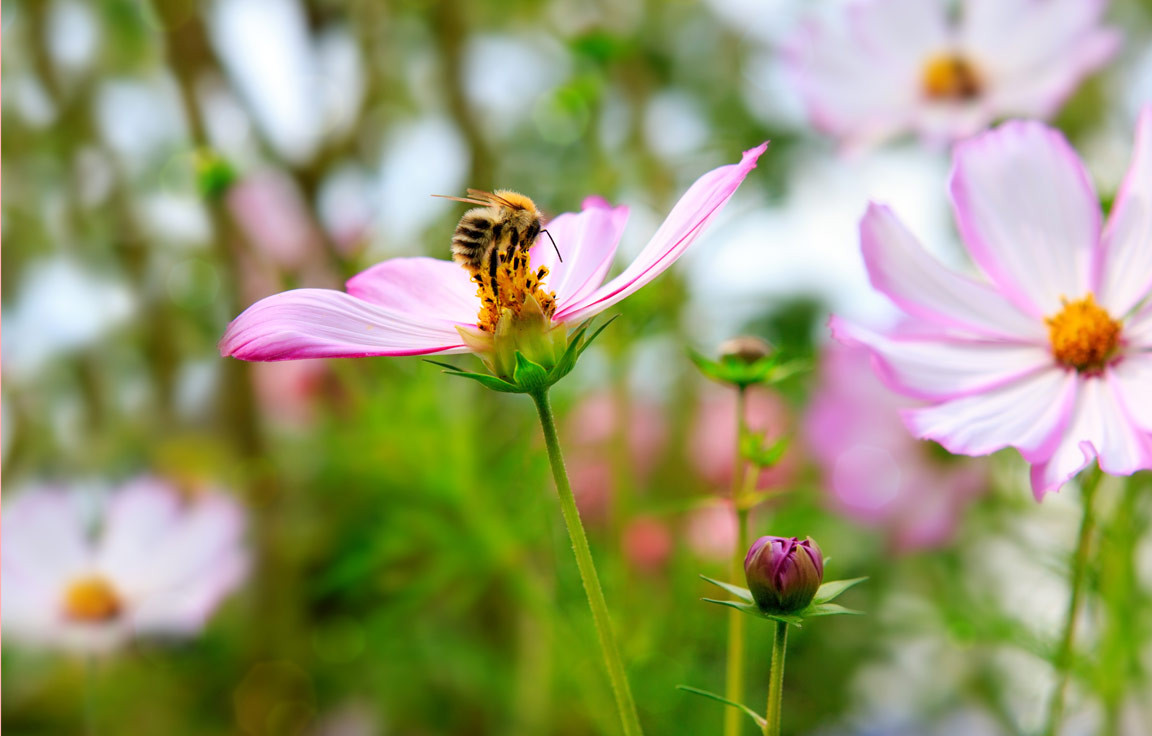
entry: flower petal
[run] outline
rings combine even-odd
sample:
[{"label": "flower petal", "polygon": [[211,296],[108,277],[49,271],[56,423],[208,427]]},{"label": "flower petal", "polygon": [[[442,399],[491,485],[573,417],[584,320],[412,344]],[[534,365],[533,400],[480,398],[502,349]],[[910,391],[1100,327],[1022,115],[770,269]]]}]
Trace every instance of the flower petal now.
[{"label": "flower petal", "polygon": [[767,148],[765,143],[743,153],[742,162],[717,168],[698,179],[681,198],[651,240],[632,263],[619,275],[586,297],[563,306],[552,319],[558,322],[577,321],[593,316],[627,297],[654,279],[675,262],[730,198]]},{"label": "flower petal", "polygon": [[830,324],[834,338],[850,345],[863,345],[871,350],[878,375],[892,390],[922,399],[951,399],[987,391],[1040,371],[1052,364],[1051,356],[1045,347],[1012,342],[960,339],[945,335],[923,336],[886,336],[833,317]]},{"label": "flower petal", "polygon": [[1105,232],[1101,268],[1100,303],[1115,315],[1124,315],[1152,293],[1152,105],[1143,108],[1138,121],[1135,146],[1130,167],[1119,191]]},{"label": "flower petal", "polygon": [[1033,491],[1038,501],[1045,493],[1057,490],[1096,458],[1103,472],[1114,475],[1130,475],[1138,470],[1152,468],[1152,437],[1134,426],[1109,381],[1095,377],[1080,380],[1073,419],[1050,459],[1033,466],[1031,476]]},{"label": "flower petal", "polygon": [[53,585],[86,571],[90,565],[92,556],[86,537],[86,520],[77,496],[51,487],[38,487],[5,499],[0,517],[0,537],[3,549],[0,556],[3,566],[5,586],[11,576],[27,578],[30,583]]},{"label": "flower petal", "polygon": [[452,323],[445,320],[397,312],[338,291],[323,289],[297,289],[269,296],[250,307],[230,324],[219,345],[222,355],[250,361],[268,361],[313,358],[419,355],[433,353],[468,352]]},{"label": "flower petal", "polygon": [[956,146],[951,190],[956,218],[971,256],[1016,304],[1037,318],[1058,313],[1062,298],[1078,299],[1093,287],[1091,270],[1097,251],[1100,226],[1100,210],[1093,187],[1080,160],[1061,134],[1037,122],[1013,121]]},{"label": "flower petal", "polygon": [[1117,364],[1107,371],[1107,379],[1122,404],[1126,409],[1134,423],[1146,432],[1152,433],[1152,353],[1144,352],[1127,355]]},{"label": "flower petal", "polygon": [[451,261],[425,257],[389,259],[352,277],[345,286],[348,294],[399,313],[413,315],[418,319],[440,319],[465,325],[475,325],[480,303],[476,295],[477,288],[470,275],[463,267]]},{"label": "flower petal", "polygon": [[970,330],[994,337],[1005,337],[1028,341],[1043,342],[1047,335],[1042,322],[1026,315],[989,285],[974,281],[947,269],[923,249],[915,238],[886,206],[871,204],[860,225],[861,247],[872,285],[909,314],[948,327]]},{"label": "flower petal", "polygon": [[952,453],[970,455],[986,455],[1009,446],[1017,448],[1026,459],[1046,459],[1054,450],[1069,419],[1076,395],[1076,378],[1074,373],[1054,367],[987,391],[927,407],[908,409],[902,412],[906,425],[915,436],[936,441]]},{"label": "flower petal", "polygon": [[[546,288],[555,291],[559,311],[584,299],[600,286],[612,264],[616,249],[628,219],[629,211],[626,206],[612,207],[599,198],[588,197],[584,202],[580,213],[564,213],[547,222],[546,228],[552,240],[546,234],[539,237],[529,253],[533,267],[546,266],[550,272],[545,281]],[[560,261],[555,253],[558,248],[564,260]]]}]

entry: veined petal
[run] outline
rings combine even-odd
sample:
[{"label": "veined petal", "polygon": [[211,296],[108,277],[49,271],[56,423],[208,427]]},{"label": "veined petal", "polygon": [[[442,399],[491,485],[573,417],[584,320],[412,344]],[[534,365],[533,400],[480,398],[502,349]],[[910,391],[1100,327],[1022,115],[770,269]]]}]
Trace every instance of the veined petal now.
[{"label": "veined petal", "polygon": [[1119,191],[1105,232],[1101,266],[1100,303],[1116,315],[1124,315],[1152,293],[1152,104],[1142,110],[1138,120],[1135,146],[1130,167]]},{"label": "veined petal", "polygon": [[1041,343],[1047,338],[1043,322],[1026,315],[989,285],[966,278],[946,268],[924,250],[887,206],[871,204],[860,225],[861,247],[872,285],[908,313],[943,326],[970,330],[990,336]]},{"label": "veined petal", "polygon": [[1097,376],[1080,380],[1073,418],[1051,458],[1044,462],[1033,465],[1031,473],[1033,491],[1038,501],[1045,493],[1057,490],[1093,460],[1098,459],[1101,470],[1112,475],[1130,475],[1138,470],[1152,468],[1152,437],[1135,426],[1120,402],[1109,381]]},{"label": "veined petal", "polygon": [[1136,425],[1146,432],[1152,433],[1152,352],[1141,352],[1127,355],[1116,365],[1108,369],[1106,376],[1107,380]]},{"label": "veined petal", "polygon": [[1123,333],[1124,340],[1134,349],[1144,351],[1152,351],[1152,301],[1143,307],[1137,314],[1127,320]]},{"label": "veined petal", "polygon": [[348,294],[399,313],[413,315],[415,319],[435,318],[468,325],[475,324],[480,305],[476,295],[477,287],[466,270],[452,261],[423,257],[389,259],[361,272],[347,281],[346,288]]},{"label": "veined petal", "polygon": [[557,322],[578,321],[597,314],[630,295],[654,279],[670,266],[682,254],[729,199],[755,165],[769,144],[765,143],[744,153],[740,163],[717,168],[698,179],[680,199],[652,239],[630,265],[619,275],[584,298],[562,306],[553,318]]},{"label": "veined petal", "polygon": [[467,352],[453,324],[445,320],[402,313],[379,306],[339,291],[323,289],[297,289],[270,296],[251,306],[231,323],[220,343],[221,354],[249,361],[268,361],[309,358],[393,356]]},{"label": "veined petal", "polygon": [[1046,459],[1054,450],[1069,419],[1076,395],[1076,376],[1073,372],[1052,367],[988,391],[926,407],[903,410],[902,415],[910,431],[917,437],[934,440],[953,453],[969,455],[986,455],[1009,446],[1017,448],[1027,460]]},{"label": "veined petal", "polygon": [[1060,133],[1036,122],[1013,121],[956,146],[951,188],[955,215],[971,256],[1012,301],[1034,316],[1045,317],[1061,311],[1061,298],[1080,299],[1094,287],[1091,271],[1099,241],[1100,211],[1093,186],[1080,160]]},{"label": "veined petal", "polygon": [[1045,347],[1013,342],[967,339],[944,336],[888,336],[854,325],[833,316],[830,325],[834,337],[848,344],[864,345],[872,352],[877,373],[890,388],[906,395],[924,399],[951,399],[987,391],[1040,371],[1052,365],[1051,355]]},{"label": "veined petal", "polygon": [[[544,235],[539,237],[530,252],[531,264],[536,267],[545,265],[550,271],[544,286],[556,294],[558,309],[562,311],[567,305],[577,303],[588,296],[601,285],[610,268],[621,236],[628,219],[629,211],[626,206],[613,207],[600,198],[590,197],[584,201],[582,211],[578,213],[564,213],[547,222],[546,227],[553,240]],[[563,261],[558,261],[556,247],[560,251]]]}]

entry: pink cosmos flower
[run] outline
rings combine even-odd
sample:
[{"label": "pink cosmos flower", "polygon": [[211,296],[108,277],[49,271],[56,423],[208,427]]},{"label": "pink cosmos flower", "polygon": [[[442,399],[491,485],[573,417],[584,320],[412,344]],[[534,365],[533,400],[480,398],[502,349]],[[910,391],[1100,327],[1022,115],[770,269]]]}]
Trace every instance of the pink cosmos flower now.
[{"label": "pink cosmos flower", "polygon": [[955,215],[968,252],[987,278],[977,280],[948,270],[927,254],[888,208],[872,204],[861,223],[861,246],[872,283],[915,320],[912,333],[889,337],[833,318],[833,333],[844,341],[868,346],[881,377],[892,388],[930,402],[928,406],[903,411],[905,422],[916,436],[937,441],[955,454],[984,455],[1011,445],[1032,465],[1031,482],[1037,499],[1058,488],[1095,459],[1107,474],[1127,475],[1152,464],[1152,116],[1152,105],[1140,114],[1133,160],[1104,227],[1097,198],[1085,168],[1062,135],[1036,122],[1011,122],[956,147],[951,192]]},{"label": "pink cosmos flower", "polygon": [[5,501],[2,519],[2,613],[5,633],[32,643],[90,652],[111,649],[137,634],[192,635],[199,631],[219,602],[241,582],[247,570],[247,556],[241,544],[245,515],[235,502],[221,493],[200,492],[189,498],[162,480],[140,477],[112,495],[93,520],[84,507],[81,494],[43,487],[34,489]]},{"label": "pink cosmos flower", "polygon": [[[477,319],[481,309],[477,286],[467,271],[449,260],[420,257],[387,260],[353,277],[346,283],[347,292],[322,289],[296,289],[268,297],[251,306],[230,325],[220,343],[221,354],[245,360],[265,361],[313,358],[420,355],[482,352],[496,327]],[[582,212],[561,214],[546,224],[564,257],[560,262],[546,237],[531,247],[528,258],[509,277],[521,291],[498,295],[518,304],[534,294],[532,287],[523,291],[524,279],[546,268],[546,287],[556,294],[551,313],[544,315],[551,327],[583,321],[614,305],[657,277],[679,258],[732,195],[766,149],[767,143],[745,152],[740,163],[721,167],[704,175],[690,187],[637,258],[616,277],[603,284],[629,213],[626,207],[613,207],[597,197],[585,200]]]},{"label": "pink cosmos flower", "polygon": [[853,146],[867,146],[911,130],[929,141],[947,142],[975,134],[999,117],[1051,117],[1085,76],[1106,63],[1119,47],[1119,34],[1099,24],[1108,0],[961,0],[956,14],[952,0],[865,0],[853,3],[833,22],[811,22],[786,45],[785,62],[815,126]]},{"label": "pink cosmos flower", "polygon": [[869,369],[870,357],[866,349],[833,343],[823,351],[817,388],[804,418],[804,433],[807,446],[824,471],[824,482],[831,505],[845,517],[885,530],[893,547],[903,551],[946,544],[955,532],[963,508],[986,488],[987,472],[978,461],[957,458],[946,462],[933,457],[932,444],[911,437],[901,420],[899,411],[918,405],[916,401],[897,395],[884,386]]}]

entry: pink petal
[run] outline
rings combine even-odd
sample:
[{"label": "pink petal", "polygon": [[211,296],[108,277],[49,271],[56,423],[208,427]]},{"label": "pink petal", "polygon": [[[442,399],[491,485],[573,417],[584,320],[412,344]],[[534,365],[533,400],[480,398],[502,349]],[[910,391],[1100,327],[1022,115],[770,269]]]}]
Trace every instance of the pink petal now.
[{"label": "pink petal", "polygon": [[971,256],[1016,304],[1037,318],[1060,312],[1062,298],[1079,299],[1093,288],[1091,268],[1095,258],[1100,227],[1100,212],[1095,192],[1082,163],[1061,134],[1036,122],[1013,121],[956,146],[951,189],[956,217]]},{"label": "pink petal", "polygon": [[1130,348],[1145,351],[1152,351],[1152,302],[1130,319],[1124,324],[1123,337]]},{"label": "pink petal", "polygon": [[1031,476],[1033,491],[1039,501],[1045,493],[1057,490],[1096,458],[1103,472],[1114,475],[1129,475],[1139,470],[1152,468],[1152,437],[1134,426],[1109,382],[1097,377],[1081,379],[1073,418],[1060,443],[1048,461],[1033,466]]},{"label": "pink petal", "polygon": [[37,487],[12,496],[6,496],[0,516],[0,536],[3,548],[0,558],[3,568],[5,587],[11,578],[27,579],[29,585],[50,587],[86,571],[90,565],[92,556],[86,533],[86,519],[77,496],[56,488]]},{"label": "pink petal", "polygon": [[230,324],[220,343],[222,355],[253,361],[268,361],[310,358],[393,356],[468,352],[452,323],[447,320],[398,312],[338,291],[322,289],[297,289],[269,296],[250,307]]},{"label": "pink petal", "polygon": [[1152,433],[1152,353],[1142,352],[1125,356],[1121,361],[1107,371],[1107,380],[1115,392],[1120,402],[1126,409],[1134,424],[1146,432]]},{"label": "pink petal", "polygon": [[1100,303],[1116,315],[1125,315],[1152,292],[1152,104],[1142,110],[1138,121],[1135,146],[1129,170],[1119,191],[1105,233],[1101,268]]},{"label": "pink petal", "polygon": [[[629,209],[624,206],[613,208],[601,199],[590,197],[584,201],[582,212],[562,214],[547,222],[545,226],[557,246],[544,234],[539,237],[529,253],[533,267],[546,266],[550,273],[545,282],[545,288],[555,291],[559,311],[586,298],[603,282],[612,264],[616,249],[628,219]],[[564,260],[558,261],[556,247]]]},{"label": "pink petal", "polygon": [[990,336],[1040,342],[1047,338],[1043,323],[1024,314],[990,286],[971,280],[947,269],[927,253],[886,206],[871,204],[860,225],[861,248],[872,284],[909,314],[934,322],[942,326],[970,330]]},{"label": "pink petal", "polygon": [[1052,453],[1070,416],[1076,394],[1076,378],[1074,373],[1053,367],[1019,380],[981,393],[922,408],[906,409],[902,413],[909,430],[917,437],[934,440],[953,453],[969,455],[986,455],[1007,447],[1015,447],[1029,460],[1046,458]]},{"label": "pink petal", "polygon": [[360,273],[348,280],[346,288],[348,294],[401,314],[410,314],[417,320],[437,319],[468,325],[475,325],[480,304],[476,295],[477,287],[466,270],[452,261],[423,257],[389,259]]},{"label": "pink petal", "polygon": [[1051,365],[1052,359],[1046,347],[1001,341],[962,339],[942,335],[932,336],[887,336],[849,323],[835,317],[830,322],[834,338],[850,345],[863,345],[871,350],[878,374],[889,387],[906,395],[927,399],[950,399],[983,392],[1038,372]]},{"label": "pink petal", "polygon": [[731,197],[769,145],[765,143],[744,153],[740,163],[717,168],[698,179],[682,197],[651,240],[632,263],[618,276],[584,298],[563,306],[553,318],[559,322],[577,321],[593,316],[627,297],[654,279],[675,262]]}]

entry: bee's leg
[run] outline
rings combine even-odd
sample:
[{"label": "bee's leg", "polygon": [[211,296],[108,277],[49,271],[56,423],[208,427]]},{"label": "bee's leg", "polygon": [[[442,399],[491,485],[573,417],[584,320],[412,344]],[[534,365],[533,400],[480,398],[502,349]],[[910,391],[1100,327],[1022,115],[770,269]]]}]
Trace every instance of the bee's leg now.
[{"label": "bee's leg", "polygon": [[497,282],[497,273],[499,262],[499,253],[497,247],[491,247],[487,252],[485,257],[487,262],[487,270],[490,286],[493,294],[499,303],[499,292]]}]

